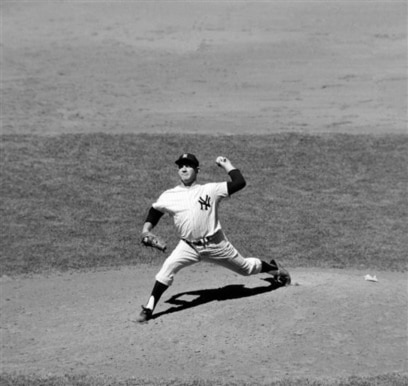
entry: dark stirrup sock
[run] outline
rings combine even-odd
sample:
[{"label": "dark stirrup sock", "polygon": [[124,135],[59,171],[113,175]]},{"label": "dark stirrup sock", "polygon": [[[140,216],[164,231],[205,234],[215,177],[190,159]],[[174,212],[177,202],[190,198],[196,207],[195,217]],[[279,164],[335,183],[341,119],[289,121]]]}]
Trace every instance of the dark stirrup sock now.
[{"label": "dark stirrup sock", "polygon": [[156,303],[157,303],[162,295],[168,288],[168,286],[158,281],[156,281],[151,295],[154,296]]},{"label": "dark stirrup sock", "polygon": [[168,289],[168,286],[158,281],[156,281],[147,305],[147,308],[154,310],[154,309],[163,293]]},{"label": "dark stirrup sock", "polygon": [[266,272],[275,271],[279,269],[277,265],[273,259],[271,262],[273,264],[270,264],[264,261],[261,261],[262,263],[261,273]]}]

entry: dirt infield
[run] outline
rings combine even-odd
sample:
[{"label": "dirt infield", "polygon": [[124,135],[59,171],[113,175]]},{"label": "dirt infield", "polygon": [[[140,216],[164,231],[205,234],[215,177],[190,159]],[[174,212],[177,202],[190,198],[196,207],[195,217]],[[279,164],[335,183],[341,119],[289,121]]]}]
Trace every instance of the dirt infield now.
[{"label": "dirt infield", "polygon": [[93,375],[107,375],[119,378],[195,378],[253,382],[266,382],[284,377],[334,377],[354,375],[372,375],[394,372],[406,373],[407,309],[406,274],[370,272],[377,275],[378,283],[364,280],[365,272],[293,270],[293,283],[290,287],[275,289],[267,280],[268,275],[245,278],[208,264],[201,264],[181,272],[157,309],[157,317],[144,326],[131,321],[145,299],[156,269],[145,267],[93,273],[76,273],[24,279],[1,279],[2,370],[10,372],[49,374],[83,373]]}]

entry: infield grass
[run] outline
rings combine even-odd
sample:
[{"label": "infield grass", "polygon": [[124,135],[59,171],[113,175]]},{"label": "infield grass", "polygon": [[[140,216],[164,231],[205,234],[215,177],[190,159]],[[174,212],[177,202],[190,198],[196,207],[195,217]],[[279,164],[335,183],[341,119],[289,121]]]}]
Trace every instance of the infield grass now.
[{"label": "infield grass", "polygon": [[[407,194],[408,136],[321,135],[317,136],[290,133],[267,136],[130,135],[83,134],[52,137],[26,136],[3,136],[1,146],[2,165],[1,170],[1,274],[9,275],[80,269],[106,268],[145,263],[158,264],[156,252],[140,247],[139,236],[148,208],[162,191],[178,183],[177,168],[173,161],[183,152],[194,152],[201,161],[200,182],[223,181],[227,176],[213,162],[218,155],[228,156],[236,167],[240,168],[247,180],[247,188],[222,203],[220,214],[223,227],[228,237],[242,254],[267,258],[274,257],[289,267],[347,268],[406,271],[408,244],[408,203]],[[166,239],[171,249],[178,241],[170,218],[164,216],[155,231]]]}]

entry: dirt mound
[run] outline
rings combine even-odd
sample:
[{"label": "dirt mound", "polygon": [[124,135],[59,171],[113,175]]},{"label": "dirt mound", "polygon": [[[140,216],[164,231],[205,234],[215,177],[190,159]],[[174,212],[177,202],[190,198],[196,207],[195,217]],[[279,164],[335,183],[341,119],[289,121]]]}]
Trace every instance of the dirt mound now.
[{"label": "dirt mound", "polygon": [[113,271],[77,273],[11,279],[1,278],[2,370],[8,372],[48,374],[85,373],[89,375],[107,375],[119,378],[198,378],[265,382],[286,376],[333,377],[355,375],[373,375],[391,372],[406,373],[407,310],[406,274],[375,272],[379,282],[364,281],[365,272],[293,270],[293,286],[277,289],[262,275],[245,278],[208,264],[201,264],[180,272],[174,285],[166,292],[156,310],[156,318],[143,326],[132,321],[149,294],[156,269],[151,267],[129,268]]}]

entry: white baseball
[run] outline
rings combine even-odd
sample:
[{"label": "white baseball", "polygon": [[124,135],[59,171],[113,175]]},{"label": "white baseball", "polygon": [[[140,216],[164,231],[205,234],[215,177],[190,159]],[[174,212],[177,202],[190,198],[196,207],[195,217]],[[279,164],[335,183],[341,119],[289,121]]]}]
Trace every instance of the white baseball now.
[{"label": "white baseball", "polygon": [[221,163],[226,161],[226,158],[221,156],[219,156],[218,158],[217,156],[216,162],[217,164],[221,164]]}]

